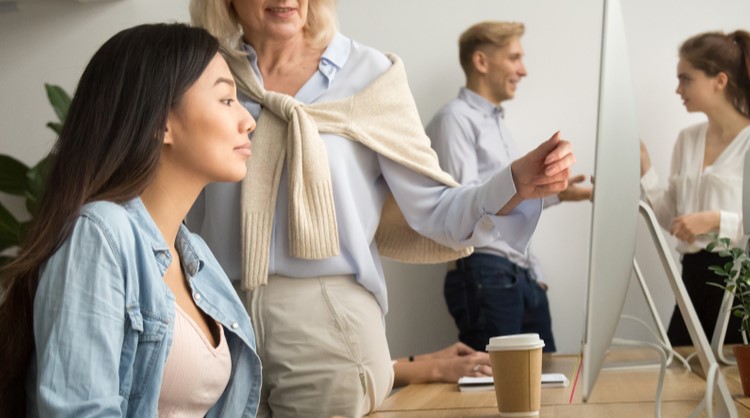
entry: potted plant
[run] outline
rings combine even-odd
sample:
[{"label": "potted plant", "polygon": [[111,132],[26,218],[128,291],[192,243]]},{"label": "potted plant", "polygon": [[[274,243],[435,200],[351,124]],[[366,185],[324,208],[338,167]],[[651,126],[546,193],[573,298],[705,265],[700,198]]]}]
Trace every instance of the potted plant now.
[{"label": "potted plant", "polygon": [[[36,214],[37,207],[41,197],[50,161],[50,155],[46,156],[31,168],[9,155],[0,154],[0,192],[12,195],[24,197],[26,209],[32,217]],[[0,267],[13,258],[10,254],[20,245],[31,220],[20,221],[0,202]],[[46,126],[59,135],[71,101],[70,97],[61,87],[44,83],[48,98],[58,118],[58,122],[48,122]]]},{"label": "potted plant", "polygon": [[750,257],[745,249],[731,246],[731,240],[727,238],[715,238],[705,249],[709,251],[719,250],[718,254],[731,260],[721,266],[712,266],[708,268],[715,273],[724,278],[724,285],[713,284],[733,293],[737,302],[731,309],[733,315],[739,317],[741,321],[741,332],[744,344],[734,346],[733,350],[737,363],[740,378],[745,396],[750,396],[750,347],[747,336],[750,331]]}]

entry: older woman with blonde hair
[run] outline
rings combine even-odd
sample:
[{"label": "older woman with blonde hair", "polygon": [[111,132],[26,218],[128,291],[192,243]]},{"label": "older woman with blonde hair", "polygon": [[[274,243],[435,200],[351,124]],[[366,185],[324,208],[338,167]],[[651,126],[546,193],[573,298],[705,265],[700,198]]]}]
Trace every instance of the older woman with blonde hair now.
[{"label": "older woman with blonde hair", "polygon": [[442,262],[469,254],[472,245],[484,245],[500,235],[520,251],[525,251],[542,209],[541,197],[564,190],[574,157],[569,144],[556,135],[481,186],[461,187],[441,169],[420,121],[400,58],[383,53],[349,39],[336,30],[334,0],[272,2],[263,0],[192,0],[190,8],[193,24],[206,28],[222,41],[244,105],[258,120],[247,177],[241,186],[223,185],[207,188],[187,221],[203,235],[229,275],[244,292],[254,325],[264,372],[259,416],[360,416],[375,410],[392,388],[393,372],[382,319],[387,310],[387,293],[380,259],[381,255],[409,262]]}]

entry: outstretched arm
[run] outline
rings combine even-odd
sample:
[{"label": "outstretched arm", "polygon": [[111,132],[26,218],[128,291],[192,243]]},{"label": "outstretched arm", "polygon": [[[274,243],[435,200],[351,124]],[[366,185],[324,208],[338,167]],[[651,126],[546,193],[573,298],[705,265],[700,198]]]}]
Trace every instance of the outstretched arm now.
[{"label": "outstretched arm", "polygon": [[564,201],[572,202],[586,200],[590,200],[592,196],[592,187],[580,187],[579,184],[585,182],[587,175],[578,175],[568,179],[568,185],[566,189],[558,193],[558,197],[561,202],[566,202]]}]

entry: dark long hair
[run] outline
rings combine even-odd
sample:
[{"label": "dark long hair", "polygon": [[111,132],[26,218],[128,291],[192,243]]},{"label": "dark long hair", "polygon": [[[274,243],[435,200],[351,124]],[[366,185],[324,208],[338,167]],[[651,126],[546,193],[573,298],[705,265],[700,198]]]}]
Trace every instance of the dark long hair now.
[{"label": "dark long hair", "polygon": [[738,30],[728,34],[717,32],[711,32],[695,35],[684,42],[680,48],[680,57],[684,58],[694,67],[702,71],[708,76],[713,77],[724,71],[728,78],[727,97],[736,109],[746,117],[750,117],[750,32]]},{"label": "dark long hair", "polygon": [[39,209],[21,246],[17,258],[0,271],[0,416],[25,417],[25,402],[24,381],[34,347],[33,332],[33,304],[41,266],[71,234],[81,207],[86,203],[97,200],[123,202],[140,195],[153,178],[158,165],[168,113],[180,100],[186,91],[200,76],[219,50],[218,42],[207,31],[180,24],[152,24],[137,26],[120,32],[107,41],[94,55],[82,75],[61,132],[52,152],[53,161]]}]

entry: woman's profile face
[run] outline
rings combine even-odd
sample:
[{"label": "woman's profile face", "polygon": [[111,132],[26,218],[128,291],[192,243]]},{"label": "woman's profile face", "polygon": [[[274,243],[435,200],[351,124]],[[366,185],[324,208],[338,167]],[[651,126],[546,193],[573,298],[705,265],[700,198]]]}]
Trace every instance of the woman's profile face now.
[{"label": "woman's profile face", "polygon": [[255,127],[255,120],[237,99],[235,83],[227,64],[221,55],[217,54],[210,63],[199,78],[185,93],[178,104],[169,113],[161,164],[168,164],[189,179],[196,179],[199,183],[218,182],[232,182],[242,180],[246,173],[246,161],[250,154],[250,145],[249,134]]},{"label": "woman's profile face", "polygon": [[701,112],[707,109],[723,98],[723,91],[720,87],[716,77],[711,77],[701,70],[697,69],[687,60],[681,57],[678,63],[677,70],[678,86],[676,92],[682,99],[685,107],[688,112]]},{"label": "woman's profile face", "polygon": [[245,40],[250,43],[263,39],[276,40],[284,40],[303,35],[303,29],[307,22],[308,0],[235,0],[230,4],[235,10],[243,28]]}]

